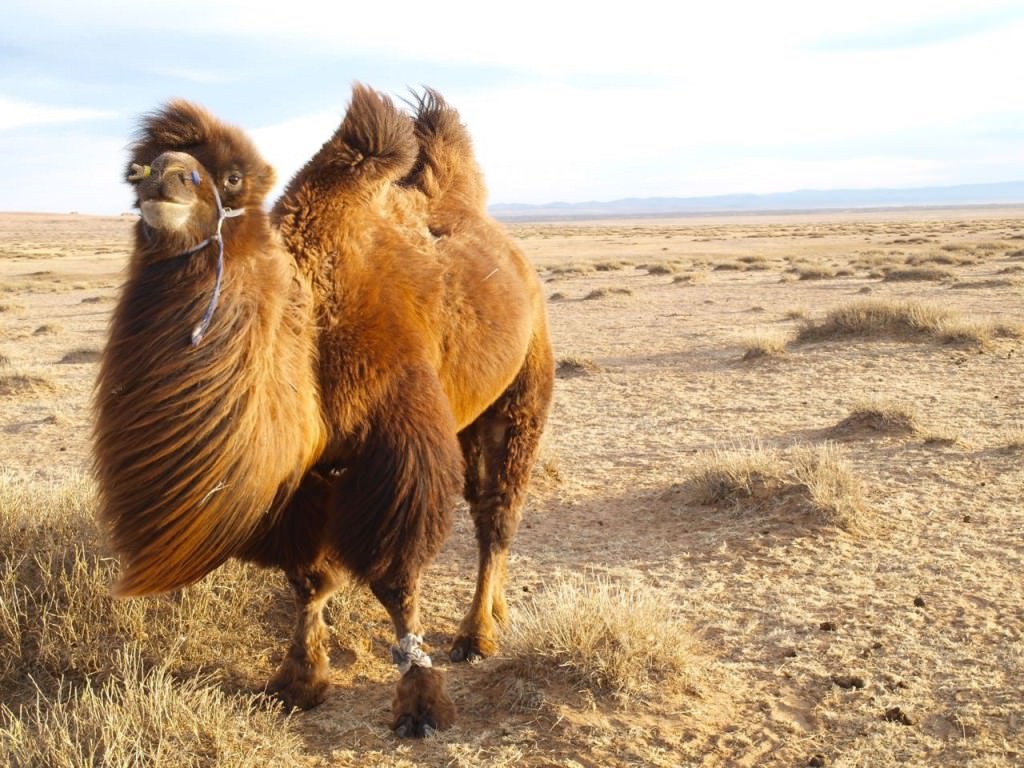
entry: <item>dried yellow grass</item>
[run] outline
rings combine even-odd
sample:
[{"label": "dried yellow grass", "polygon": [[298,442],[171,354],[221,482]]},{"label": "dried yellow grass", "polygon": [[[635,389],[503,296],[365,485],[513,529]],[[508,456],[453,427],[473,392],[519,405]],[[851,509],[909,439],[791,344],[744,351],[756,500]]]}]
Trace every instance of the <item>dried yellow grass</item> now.
[{"label": "dried yellow grass", "polygon": [[858,531],[864,528],[870,512],[859,481],[839,447],[831,443],[810,446],[797,446],[784,450],[759,446],[727,449],[718,448],[697,455],[692,462],[690,474],[682,484],[683,495],[689,503],[697,505],[714,505],[727,504],[735,510],[745,509],[758,510],[780,503],[795,502],[799,511],[810,512],[819,523],[847,531]]},{"label": "dried yellow grass", "polygon": [[836,271],[830,267],[823,265],[808,265],[794,268],[799,280],[808,280],[829,279],[837,276]]},{"label": "dried yellow grass", "polygon": [[700,271],[674,275],[672,283],[676,284],[694,285],[706,282],[707,278],[707,272],[703,271]]},{"label": "dried yellow grass", "polygon": [[59,362],[63,364],[82,364],[99,362],[102,353],[99,349],[88,347],[82,347],[71,350],[63,355]]},{"label": "dried yellow grass", "polygon": [[792,335],[783,331],[772,329],[759,328],[746,334],[742,338],[742,342],[746,349],[742,359],[748,361],[777,356],[784,354],[788,345],[792,339]]},{"label": "dried yellow grass", "polygon": [[[129,638],[146,637],[146,651],[153,660],[166,659],[171,654],[184,669],[192,665],[232,663],[232,654],[242,658],[251,651],[244,642],[275,600],[289,603],[286,587],[272,573],[231,561],[196,585],[168,596],[135,600],[113,600],[108,592],[118,565],[106,550],[103,536],[93,520],[95,498],[91,481],[82,475],[71,476],[61,482],[42,482],[4,473],[0,475],[0,537],[10,548],[0,553],[0,677],[0,690],[24,683],[23,674],[86,677],[109,674],[112,652]],[[182,636],[182,626],[191,630]]]},{"label": "dried yellow grass", "polygon": [[921,432],[920,416],[917,408],[910,404],[887,398],[868,398],[855,403],[848,416],[838,423],[833,429],[833,433],[839,433],[866,430],[878,433],[912,435]]},{"label": "dried yellow grass", "polygon": [[1012,451],[1019,451],[1024,450],[1024,425],[1019,425],[1006,430],[1004,437],[1004,449]]},{"label": "dried yellow grass", "polygon": [[22,372],[16,372],[8,374],[0,375],[0,396],[27,395],[47,394],[56,391],[56,386],[49,378],[33,374]]},{"label": "dried yellow grass", "polygon": [[567,356],[558,360],[556,371],[556,376],[560,378],[569,378],[581,376],[586,376],[602,372],[604,369],[591,359],[579,356]]},{"label": "dried yellow grass", "polygon": [[821,321],[806,321],[796,337],[800,342],[823,341],[847,338],[876,338],[889,337],[938,341],[944,343],[966,343],[988,348],[994,336],[1018,336],[1021,332],[1020,327],[961,316],[952,311],[940,306],[912,300],[886,299],[870,299],[852,302],[832,309]]},{"label": "dried yellow grass", "polygon": [[16,712],[4,705],[0,710],[0,763],[14,767],[45,766],[103,766],[107,768],[133,768],[137,766],[191,766],[197,768],[251,768],[297,764],[302,754],[302,742],[278,708],[259,695],[229,695],[216,688],[212,679],[200,675],[178,681],[167,664],[148,669],[141,653],[134,647],[116,652],[112,676],[99,685],[87,680],[81,687],[64,682],[52,697],[38,696],[35,702]]},{"label": "dried yellow grass", "polygon": [[528,603],[520,607],[505,640],[505,651],[520,663],[564,672],[576,683],[595,693],[610,694],[622,701],[643,698],[663,685],[677,690],[694,688],[699,662],[695,641],[672,602],[638,582],[616,583],[594,573],[558,576]]},{"label": "dried yellow grass", "polygon": [[606,298],[617,295],[632,295],[632,290],[625,287],[602,287],[590,291],[584,298],[584,300],[592,300]]},{"label": "dried yellow grass", "polygon": [[888,282],[905,281],[932,281],[941,282],[946,281],[951,282],[956,280],[956,274],[950,270],[931,266],[921,266],[888,270],[885,274],[884,280]]},{"label": "dried yellow grass", "polygon": [[[117,601],[108,594],[117,566],[104,547],[102,534],[92,519],[96,501],[91,481],[78,474],[53,483],[0,471],[0,598],[0,699],[7,707],[0,716],[4,765],[131,766],[139,765],[256,766],[288,764],[293,751],[286,723],[273,708],[265,711],[250,697],[225,693],[205,669],[229,677],[275,649],[290,627],[276,624],[281,608],[291,604],[289,591],[277,574],[231,561],[197,584],[167,596]],[[227,687],[232,690],[261,684],[244,676]],[[99,763],[87,762],[81,754],[111,754]],[[275,762],[273,743],[282,762]]]},{"label": "dried yellow grass", "polygon": [[669,264],[654,264],[646,267],[647,274],[655,276],[662,275],[670,275],[676,273],[676,266]]}]

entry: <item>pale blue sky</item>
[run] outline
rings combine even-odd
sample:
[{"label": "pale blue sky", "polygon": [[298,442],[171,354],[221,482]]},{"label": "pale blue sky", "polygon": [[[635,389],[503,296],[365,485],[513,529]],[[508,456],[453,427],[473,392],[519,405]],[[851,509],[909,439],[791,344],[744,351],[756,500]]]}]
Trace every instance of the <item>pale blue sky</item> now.
[{"label": "pale blue sky", "polygon": [[433,2],[324,3],[217,0],[161,2],[5,0],[0,35],[0,210],[71,211],[111,214],[130,209],[132,193],[120,180],[128,145],[140,115],[177,96],[194,100],[249,131],[285,182],[335,129],[356,80],[399,97],[423,83],[438,88],[459,110],[472,133],[494,202],[535,203],[853,187],[903,187],[1024,180],[1024,2],[965,0],[828,2],[796,0],[670,4],[662,0],[610,3],[521,0],[515,3]]}]

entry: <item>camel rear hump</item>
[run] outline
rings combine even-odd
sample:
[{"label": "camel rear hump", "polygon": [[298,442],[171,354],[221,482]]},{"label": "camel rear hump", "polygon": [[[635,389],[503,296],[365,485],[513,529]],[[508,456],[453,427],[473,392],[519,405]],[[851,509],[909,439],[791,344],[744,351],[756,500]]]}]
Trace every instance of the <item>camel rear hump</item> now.
[{"label": "camel rear hump", "polygon": [[486,204],[487,192],[482,173],[477,163],[471,138],[457,111],[447,103],[437,91],[427,88],[415,98],[414,132],[419,146],[419,155],[406,183],[419,189],[430,199],[432,207],[450,207],[455,210],[483,210]]}]

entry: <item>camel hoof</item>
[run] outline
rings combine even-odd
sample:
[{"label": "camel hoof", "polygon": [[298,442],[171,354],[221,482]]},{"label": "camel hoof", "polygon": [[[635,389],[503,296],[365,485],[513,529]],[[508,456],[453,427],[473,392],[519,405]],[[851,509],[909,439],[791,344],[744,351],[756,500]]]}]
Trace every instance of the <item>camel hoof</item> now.
[{"label": "camel hoof", "polygon": [[324,681],[309,683],[295,681],[284,687],[278,688],[272,685],[268,685],[266,692],[281,702],[287,710],[309,710],[321,704],[326,698],[328,683]]},{"label": "camel hoof", "polygon": [[461,635],[453,641],[449,656],[452,662],[473,662],[497,654],[497,643],[483,636]]},{"label": "camel hoof", "polygon": [[279,700],[289,710],[295,709],[306,710],[316,707],[325,700],[329,685],[326,673],[326,662],[321,660],[311,666],[306,664],[289,654],[267,685],[265,691]]},{"label": "camel hoof", "polygon": [[399,738],[422,738],[432,735],[435,731],[448,729],[456,720],[456,707],[446,692],[444,674],[436,669],[413,666],[400,680],[392,706],[393,719],[391,727]]},{"label": "camel hoof", "polygon": [[396,735],[400,738],[425,738],[433,735],[437,730],[433,721],[429,718],[423,721],[417,721],[410,715],[403,715],[394,729]]}]

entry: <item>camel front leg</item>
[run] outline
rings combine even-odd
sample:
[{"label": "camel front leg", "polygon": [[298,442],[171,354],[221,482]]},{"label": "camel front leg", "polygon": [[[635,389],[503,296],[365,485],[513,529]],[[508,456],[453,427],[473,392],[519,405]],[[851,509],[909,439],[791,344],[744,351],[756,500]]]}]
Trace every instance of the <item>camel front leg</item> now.
[{"label": "camel front leg", "polygon": [[388,612],[394,625],[397,644],[392,650],[392,656],[401,675],[392,705],[392,728],[399,737],[424,737],[434,730],[448,729],[456,719],[456,708],[446,690],[444,673],[432,667],[432,658],[422,649],[422,632],[419,620],[418,599],[419,586],[417,577],[407,582],[391,583],[380,581],[371,583],[371,590]]},{"label": "camel front leg", "polygon": [[316,566],[297,568],[288,572],[287,576],[294,590],[298,612],[296,625],[290,646],[278,669],[265,689],[276,696],[289,708],[309,709],[318,705],[324,700],[328,686],[329,661],[326,647],[327,631],[322,615],[323,607],[338,585],[338,571],[325,563]]}]

